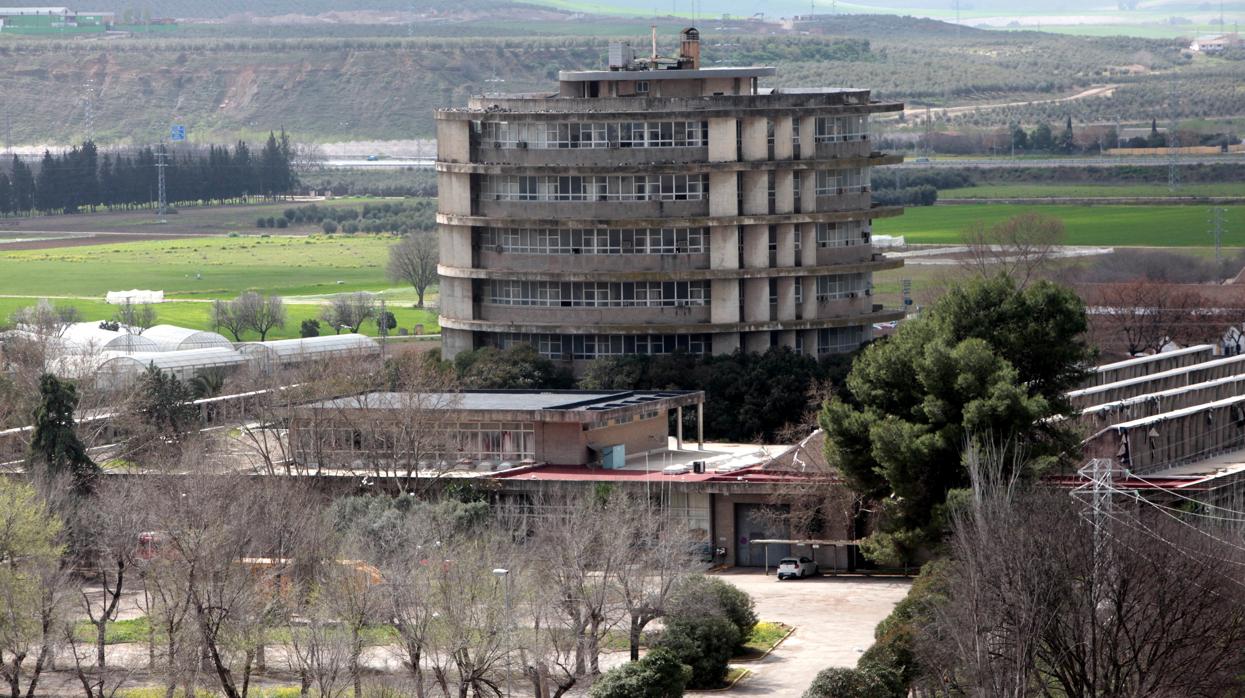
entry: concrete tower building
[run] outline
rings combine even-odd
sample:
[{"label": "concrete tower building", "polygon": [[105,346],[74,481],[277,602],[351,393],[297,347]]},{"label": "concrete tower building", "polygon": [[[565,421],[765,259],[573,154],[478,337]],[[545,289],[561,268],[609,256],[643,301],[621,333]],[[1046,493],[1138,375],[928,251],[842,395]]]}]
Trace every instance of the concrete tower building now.
[{"label": "concrete tower building", "polygon": [[437,112],[441,322],[445,357],[476,348],[528,342],[549,357],[576,362],[619,354],[724,353],[783,345],[808,354],[850,351],[870,338],[872,325],[902,317],[872,302],[872,272],[902,265],[873,251],[870,220],[902,213],[902,208],[871,206],[870,167],[901,161],[871,150],[869,114],[901,110],[902,104],[875,102],[865,89],[764,89],[758,83],[776,71],[766,67],[701,67],[699,32],[686,28],[678,57],[649,56],[638,59],[628,44],[612,45],[607,70],[561,71],[558,94],[489,95],[473,98],[468,107]]}]

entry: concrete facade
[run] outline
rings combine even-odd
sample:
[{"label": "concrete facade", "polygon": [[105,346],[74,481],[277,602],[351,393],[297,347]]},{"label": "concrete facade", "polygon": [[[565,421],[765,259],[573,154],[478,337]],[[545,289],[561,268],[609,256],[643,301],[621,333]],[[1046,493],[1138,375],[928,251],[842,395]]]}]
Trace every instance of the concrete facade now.
[{"label": "concrete facade", "polygon": [[597,357],[636,353],[763,351],[778,344],[810,354],[846,351],[871,337],[872,324],[901,318],[902,314],[872,303],[872,272],[901,265],[873,251],[869,228],[872,218],[900,215],[901,208],[873,206],[868,183],[870,167],[900,160],[871,150],[868,115],[902,109],[902,104],[871,101],[868,89],[761,89],[758,81],[775,73],[773,68],[700,68],[698,33],[686,29],[679,57],[646,59],[600,71],[562,71],[556,93],[475,97],[466,109],[440,110],[437,115],[443,352],[446,357],[480,347],[531,343],[544,355],[580,366]]}]

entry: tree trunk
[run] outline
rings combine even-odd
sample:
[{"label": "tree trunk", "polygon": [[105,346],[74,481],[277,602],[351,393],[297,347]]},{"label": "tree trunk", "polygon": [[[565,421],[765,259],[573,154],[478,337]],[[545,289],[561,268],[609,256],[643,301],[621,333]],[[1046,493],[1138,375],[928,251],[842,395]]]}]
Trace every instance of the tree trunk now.
[{"label": "tree trunk", "polygon": [[634,662],[639,660],[640,643],[642,627],[637,616],[632,615],[629,632],[630,660]]},{"label": "tree trunk", "polygon": [[354,624],[351,630],[351,654],[349,664],[349,669],[353,685],[353,689],[355,698],[362,698],[361,674],[360,669],[360,659],[362,651],[362,644],[358,626]]}]

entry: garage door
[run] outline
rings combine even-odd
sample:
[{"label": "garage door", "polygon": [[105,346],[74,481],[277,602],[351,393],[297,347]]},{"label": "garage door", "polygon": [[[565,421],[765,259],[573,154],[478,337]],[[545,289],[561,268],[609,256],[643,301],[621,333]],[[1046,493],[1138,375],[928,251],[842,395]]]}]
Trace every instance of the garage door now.
[{"label": "garage door", "polygon": [[[776,508],[768,505],[756,504],[735,504],[736,555],[736,565],[744,567],[761,567],[765,565],[767,552],[769,563],[772,567],[779,559],[790,555],[791,546],[787,544],[751,544],[752,540],[781,539],[789,538],[786,522],[776,522],[772,513]],[[786,511],[784,507],[778,511]]]}]

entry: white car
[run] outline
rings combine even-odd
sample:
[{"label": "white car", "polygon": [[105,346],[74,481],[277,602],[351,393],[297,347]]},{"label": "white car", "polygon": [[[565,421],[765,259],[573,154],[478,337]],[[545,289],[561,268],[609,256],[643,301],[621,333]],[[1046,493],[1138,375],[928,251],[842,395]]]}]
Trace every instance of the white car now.
[{"label": "white car", "polygon": [[807,557],[791,557],[780,560],[777,570],[777,579],[782,580],[792,578],[803,578],[811,576],[816,576],[819,572],[817,564]]}]

